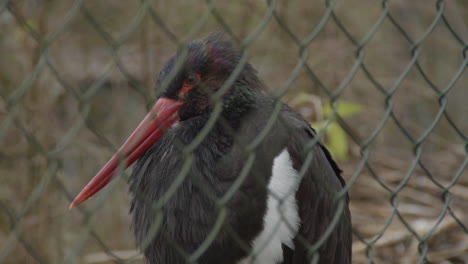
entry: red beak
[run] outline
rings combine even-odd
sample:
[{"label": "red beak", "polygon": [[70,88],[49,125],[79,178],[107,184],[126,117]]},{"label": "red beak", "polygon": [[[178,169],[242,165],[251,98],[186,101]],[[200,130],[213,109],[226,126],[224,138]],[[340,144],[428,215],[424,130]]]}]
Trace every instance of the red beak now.
[{"label": "red beak", "polygon": [[97,174],[76,197],[69,207],[72,208],[80,204],[85,201],[96,193],[109,183],[116,174],[116,170],[119,164],[120,159],[122,159],[124,169],[127,168],[137,160],[142,154],[156,142],[173,123],[179,120],[178,114],[176,113],[183,103],[183,101],[176,100],[165,98],[160,98],[149,113],[125,142],[115,155],[111,158]]}]

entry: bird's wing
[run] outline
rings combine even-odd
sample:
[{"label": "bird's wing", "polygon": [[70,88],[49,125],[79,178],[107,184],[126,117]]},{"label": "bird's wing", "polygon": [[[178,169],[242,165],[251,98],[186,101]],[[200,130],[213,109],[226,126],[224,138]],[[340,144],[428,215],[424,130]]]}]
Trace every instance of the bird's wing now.
[{"label": "bird's wing", "polygon": [[[304,171],[296,196],[301,224],[297,236],[294,240],[295,247],[293,251],[285,248],[284,264],[291,263],[297,264],[310,263],[311,249],[325,234],[336,213],[340,218],[330,235],[320,245],[318,252],[320,259],[318,263],[337,263],[344,264],[351,263],[351,219],[348,205],[349,199],[347,194],[337,200],[337,195],[346,183],[341,175],[341,171],[326,148],[319,142],[309,148],[310,142],[316,139],[316,133],[300,115],[285,105],[281,116],[293,130],[288,146],[288,150],[295,170],[299,172]],[[338,206],[341,202],[341,211]]]}]

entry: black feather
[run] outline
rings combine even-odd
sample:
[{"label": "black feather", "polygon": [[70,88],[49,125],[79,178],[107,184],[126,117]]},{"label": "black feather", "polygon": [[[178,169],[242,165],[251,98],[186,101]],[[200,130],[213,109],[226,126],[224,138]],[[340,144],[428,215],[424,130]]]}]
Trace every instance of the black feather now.
[{"label": "black feather", "polygon": [[[137,243],[150,263],[184,263],[190,255],[196,252],[216,225],[220,223],[220,229],[210,240],[206,249],[197,261],[201,264],[220,263],[233,264],[246,257],[251,249],[251,243],[263,228],[263,217],[266,211],[268,191],[267,187],[272,172],[273,160],[285,148],[289,150],[295,170],[300,170],[307,154],[303,147],[315,137],[315,133],[301,116],[285,105],[264,139],[248,153],[245,148],[260,135],[272,114],[276,100],[264,92],[264,84],[256,77],[256,72],[250,64],[246,64],[233,85],[223,97],[222,115],[207,135],[191,153],[183,151],[197,137],[210,118],[212,105],[206,90],[196,89],[188,94],[179,112],[181,119],[178,125],[170,129],[138,160],[130,180],[130,191],[132,195],[131,211],[133,218],[133,226]],[[307,170],[296,194],[301,222],[298,237],[294,238],[295,248],[283,247],[284,263],[308,263],[307,244],[314,244],[325,231],[335,211],[334,196],[345,186],[340,170],[324,146],[318,144],[312,148],[314,155],[310,166]],[[239,62],[240,55],[229,41],[223,40],[220,35],[212,35],[205,39],[189,43],[187,47],[189,52],[183,67],[176,72],[175,77],[161,96],[176,98],[185,75],[193,71],[201,73],[205,88],[217,91]],[[347,205],[336,229],[320,249],[320,263],[350,263],[351,245],[351,221]],[[229,191],[239,177],[244,165],[249,158],[255,159],[240,187],[223,203],[219,202]],[[163,82],[170,72],[174,70],[174,56],[161,70],[159,83]],[[186,175],[179,174],[187,167]],[[208,104],[203,108],[199,107],[201,103]]]}]

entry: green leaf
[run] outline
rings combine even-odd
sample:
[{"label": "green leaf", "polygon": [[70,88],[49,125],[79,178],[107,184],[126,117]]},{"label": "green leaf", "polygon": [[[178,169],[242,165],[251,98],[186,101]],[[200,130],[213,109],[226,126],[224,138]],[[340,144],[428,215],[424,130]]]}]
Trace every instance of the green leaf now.
[{"label": "green leaf", "polygon": [[349,145],[346,133],[338,123],[332,121],[328,127],[326,132],[327,138],[326,145],[329,150],[334,158],[341,160],[347,160],[348,158]]},{"label": "green leaf", "polygon": [[[364,107],[362,105],[358,104],[351,103],[341,100],[337,100],[335,103],[337,112],[341,117],[345,117],[353,115],[361,112],[364,111]],[[328,104],[324,106],[324,114],[326,117],[330,117],[333,113],[333,109],[331,104]]]},{"label": "green leaf", "polygon": [[326,128],[325,135],[325,139],[324,143],[327,148],[335,159],[346,161],[349,156],[349,144],[348,139],[346,133],[342,127],[336,122],[332,122],[326,127],[327,120],[323,121],[311,123],[312,127],[319,133]]},{"label": "green leaf", "polygon": [[327,120],[323,121],[317,122],[312,122],[311,124],[312,128],[314,128],[318,134],[321,130],[325,129],[325,126],[327,122]]},{"label": "green leaf", "polygon": [[38,21],[33,19],[28,19],[26,22],[26,24],[30,27],[35,30],[38,30],[39,26]]}]

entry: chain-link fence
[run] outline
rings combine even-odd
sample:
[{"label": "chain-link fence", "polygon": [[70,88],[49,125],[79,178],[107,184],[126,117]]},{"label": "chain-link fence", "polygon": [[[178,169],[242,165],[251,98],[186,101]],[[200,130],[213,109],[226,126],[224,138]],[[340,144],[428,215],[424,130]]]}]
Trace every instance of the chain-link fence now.
[{"label": "chain-link fence", "polygon": [[165,61],[187,41],[205,36],[214,31],[223,31],[242,51],[241,61],[250,61],[274,95],[297,110],[318,130],[318,134],[344,171],[353,222],[353,263],[468,263],[468,179],[466,169],[468,161],[468,76],[465,71],[468,64],[468,3],[464,1],[374,1],[364,0],[342,1],[170,1],[0,1],[0,118],[0,263],[138,263],[143,261],[137,250],[130,226],[126,174],[92,201],[69,212],[68,206],[77,193],[105,162],[153,104],[159,93],[154,90],[158,72]]}]

